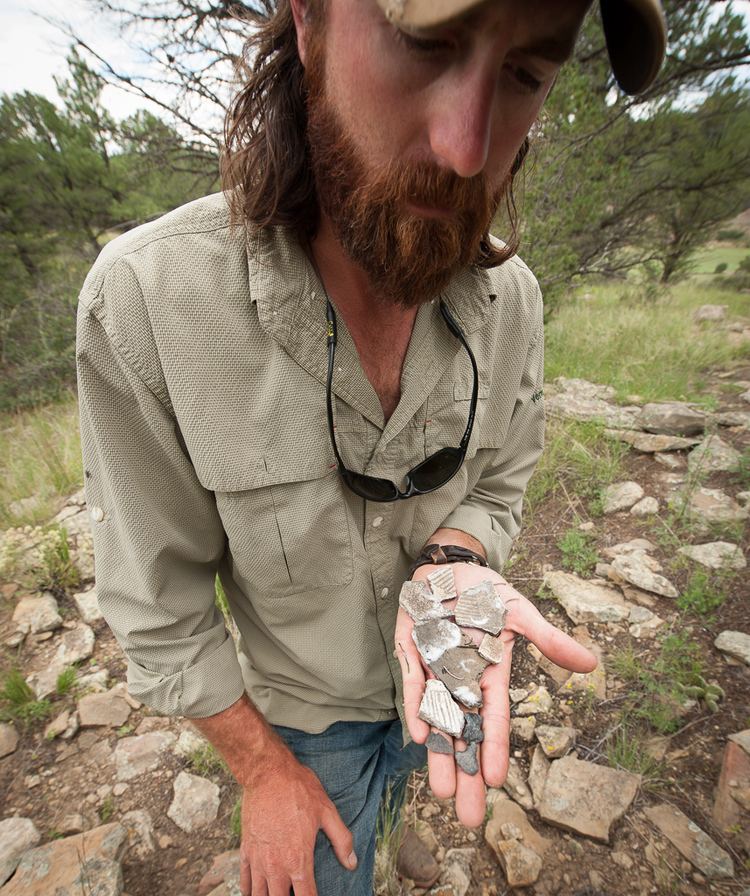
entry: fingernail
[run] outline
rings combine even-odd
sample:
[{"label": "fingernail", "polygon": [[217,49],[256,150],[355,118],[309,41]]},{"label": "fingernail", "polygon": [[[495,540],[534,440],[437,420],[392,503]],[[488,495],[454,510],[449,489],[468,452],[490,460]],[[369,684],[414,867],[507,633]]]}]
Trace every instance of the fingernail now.
[{"label": "fingernail", "polygon": [[348,865],[353,871],[357,866],[357,858],[356,854],[352,851],[349,856],[347,860]]}]

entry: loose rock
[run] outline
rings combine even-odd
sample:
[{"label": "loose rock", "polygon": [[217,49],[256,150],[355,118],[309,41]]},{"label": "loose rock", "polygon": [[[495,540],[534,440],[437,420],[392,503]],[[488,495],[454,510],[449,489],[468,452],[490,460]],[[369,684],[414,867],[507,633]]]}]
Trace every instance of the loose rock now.
[{"label": "loose rock", "polygon": [[122,816],[121,823],[127,832],[128,848],[138,859],[143,860],[155,851],[154,834],[152,821],[148,812],[144,810],[132,810]]},{"label": "loose rock", "polygon": [[19,738],[18,734],[14,727],[11,723],[0,722],[0,758],[4,757],[13,753],[17,749]]},{"label": "loose rock", "polygon": [[605,430],[605,435],[613,439],[627,443],[637,451],[643,453],[653,453],[668,452],[687,449],[699,444],[700,438],[687,438],[662,434],[653,434],[635,430]]},{"label": "loose rock", "polygon": [[515,717],[511,719],[510,727],[512,735],[526,742],[531,742],[534,738],[534,733],[536,726],[536,719],[534,715],[523,717]]},{"label": "loose rock", "polygon": [[110,692],[89,694],[81,698],[77,705],[81,727],[107,726],[114,728],[119,728],[127,722],[131,711],[130,707],[123,697],[111,691]]},{"label": "loose rock", "polygon": [[730,855],[722,849],[702,830],[683,813],[673,806],[661,805],[645,809],[645,815],[654,825],[680,852],[689,861],[705,875],[710,878],[734,877],[734,867]]},{"label": "loose rock", "polygon": [[185,832],[191,833],[213,822],[217,817],[220,800],[220,791],[218,786],[211,781],[189,773],[182,770],[174,781],[174,798],[167,812],[168,817]]},{"label": "loose rock", "polygon": [[0,887],[4,884],[13,873],[21,858],[25,852],[38,844],[41,836],[31,818],[13,817],[0,821]]},{"label": "loose rock", "polygon": [[118,781],[129,781],[146,772],[153,770],[161,764],[164,754],[176,740],[175,735],[170,732],[153,732],[147,734],[122,738],[118,743],[114,751],[114,758],[117,771],[116,777]]},{"label": "loose rock", "polygon": [[535,733],[538,741],[543,750],[546,757],[550,759],[555,759],[566,755],[572,748],[575,745],[577,733],[576,729],[568,727],[560,727],[545,725],[537,726]]},{"label": "loose rock", "polygon": [[24,633],[30,633],[34,634],[54,631],[62,625],[62,618],[59,613],[57,601],[52,594],[45,592],[41,597],[24,597],[17,604],[12,617],[18,630]]},{"label": "loose rock", "polygon": [[55,665],[68,666],[89,658],[93,653],[95,642],[95,636],[92,629],[84,623],[79,623],[73,628],[67,631],[62,635],[61,640],[53,661]]},{"label": "loose rock", "polygon": [[630,511],[631,515],[638,517],[643,517],[657,514],[659,509],[659,504],[656,498],[649,496],[643,498],[631,507]]},{"label": "loose rock", "polygon": [[622,510],[626,510],[630,508],[644,496],[644,490],[638,483],[631,481],[624,481],[626,482],[615,483],[605,488],[602,494],[602,509],[605,514],[610,514]]},{"label": "loose rock", "polygon": [[550,763],[541,744],[537,744],[532,755],[528,779],[528,783],[536,806],[542,801],[547,776],[549,771]]},{"label": "loose rock", "polygon": [[630,607],[615,589],[584,580],[574,574],[561,571],[552,571],[544,575],[544,583],[552,592],[560,603],[571,620],[576,624],[595,622],[614,622],[627,620],[630,612]]},{"label": "loose rock", "polygon": [[533,799],[530,791],[526,783],[525,777],[517,761],[513,757],[509,761],[508,773],[504,783],[503,788],[509,796],[525,809],[529,810],[533,808]]},{"label": "loose rock", "polygon": [[604,842],[608,842],[611,825],[625,813],[634,799],[640,785],[640,776],[577,759],[571,755],[552,762],[546,782],[542,801],[538,808],[540,816],[550,823]]},{"label": "loose rock", "polygon": [[677,509],[686,511],[696,531],[700,534],[708,534],[713,523],[728,523],[741,522],[748,518],[748,510],[743,508],[729,496],[720,490],[701,487],[690,490],[687,496],[680,494],[675,495],[673,502]]},{"label": "loose rock", "polygon": [[705,304],[696,309],[693,315],[693,319],[697,322],[716,322],[724,320],[728,309],[728,305]]},{"label": "loose rock", "polygon": [[517,706],[516,711],[517,715],[524,716],[542,714],[546,714],[550,712],[552,708],[552,698],[547,688],[543,686],[538,686],[535,691],[531,693],[525,701]]},{"label": "loose rock", "polygon": [[[510,886],[524,886],[523,879],[532,884],[536,864],[531,857],[508,848],[507,844],[510,839],[521,844],[538,858],[540,869],[542,859],[550,844],[548,840],[540,835],[529,822],[523,809],[507,798],[496,800],[493,805],[492,816],[485,826],[485,840],[494,853],[505,872]],[[511,878],[518,882],[512,884]],[[501,847],[501,842],[507,846]]]},{"label": "loose rock", "polygon": [[3,896],[77,896],[83,892],[104,896],[121,896],[123,888],[120,858],[125,840],[125,830],[120,824],[114,823],[101,826],[81,834],[53,841],[25,852],[19,863],[13,876],[2,890]]},{"label": "loose rock", "polygon": [[88,624],[92,624],[103,619],[103,616],[99,608],[97,594],[95,589],[91,589],[87,591],[74,594],[73,598],[79,612],[84,622]]},{"label": "loose rock", "polygon": [[611,565],[614,572],[632,585],[647,591],[667,597],[676,598],[679,593],[673,584],[663,576],[651,570],[645,552],[637,552],[627,555],[621,555],[614,558]]},{"label": "loose rock", "polygon": [[750,635],[741,632],[728,630],[722,632],[714,641],[714,646],[725,654],[750,666]]},{"label": "loose rock", "polygon": [[709,435],[688,455],[688,469],[694,473],[698,471],[704,473],[722,471],[735,471],[739,469],[740,453],[717,435]]},{"label": "loose rock", "polygon": [[663,403],[649,403],[644,406],[636,422],[638,427],[648,432],[680,436],[692,436],[703,432],[706,422],[706,415],[681,402],[667,402]]},{"label": "loose rock", "polygon": [[747,565],[745,557],[739,545],[721,541],[697,545],[679,547],[678,552],[711,569],[743,569]]}]

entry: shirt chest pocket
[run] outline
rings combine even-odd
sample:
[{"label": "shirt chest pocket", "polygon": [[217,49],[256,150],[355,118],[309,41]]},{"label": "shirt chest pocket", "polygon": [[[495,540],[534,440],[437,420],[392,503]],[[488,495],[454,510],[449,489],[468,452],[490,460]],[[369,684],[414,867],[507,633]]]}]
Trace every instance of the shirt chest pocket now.
[{"label": "shirt chest pocket", "polygon": [[283,450],[266,457],[249,458],[227,470],[215,470],[211,462],[194,461],[201,484],[215,493],[217,506],[228,540],[234,578],[247,595],[284,596],[301,592],[350,584],[353,574],[351,524],[338,475],[326,451],[311,452],[307,445],[304,450]]},{"label": "shirt chest pocket", "polygon": [[[447,446],[458,446],[467,426],[471,404],[472,382],[455,382],[439,386],[429,398],[427,410],[426,443],[427,455]],[[467,451],[467,459],[473,458],[479,448],[496,448],[503,444],[508,423],[488,411],[489,387],[480,380],[474,424]]]}]

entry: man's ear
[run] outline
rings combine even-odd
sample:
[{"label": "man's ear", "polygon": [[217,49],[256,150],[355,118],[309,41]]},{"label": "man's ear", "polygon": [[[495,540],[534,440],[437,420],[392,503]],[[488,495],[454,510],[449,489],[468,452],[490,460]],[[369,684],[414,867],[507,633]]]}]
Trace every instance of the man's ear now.
[{"label": "man's ear", "polygon": [[296,29],[298,53],[303,66],[306,66],[307,47],[308,41],[309,27],[310,7],[309,0],[290,0],[290,4]]}]

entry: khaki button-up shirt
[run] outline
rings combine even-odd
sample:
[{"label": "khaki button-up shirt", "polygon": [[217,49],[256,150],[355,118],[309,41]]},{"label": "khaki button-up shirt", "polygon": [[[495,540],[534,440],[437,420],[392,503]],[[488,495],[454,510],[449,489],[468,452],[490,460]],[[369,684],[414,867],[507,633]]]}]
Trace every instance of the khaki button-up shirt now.
[{"label": "khaki button-up shirt", "polygon": [[[325,389],[327,363],[325,294],[298,241],[283,227],[252,233],[230,227],[225,199],[219,194],[187,205],[114,241],[104,249],[83,286],[79,305],[77,354],[86,497],[92,509],[98,595],[102,612],[128,658],[128,685],[133,695],[162,713],[204,717],[226,709],[246,690],[270,722],[319,733],[336,720],[374,721],[395,718],[401,707],[401,679],[392,648],[399,591],[411,561],[436,529],[444,525],[470,533],[486,547],[491,566],[501,568],[520,523],[522,493],[541,450],[543,434],[543,353],[541,297],[535,279],[517,258],[492,271],[467,270],[453,280],[443,296],[474,350],[479,368],[479,404],[465,464],[450,483],[430,494],[392,503],[369,503],[348,491],[338,476],[327,427]],[[473,376],[467,354],[445,325],[436,300],[419,308],[403,369],[400,404],[387,422],[341,316],[333,382],[337,439],[345,464],[352,469],[399,482],[407,471],[439,448],[458,445],[467,423]],[[229,636],[213,596],[218,572],[239,634],[237,643]]]}]

